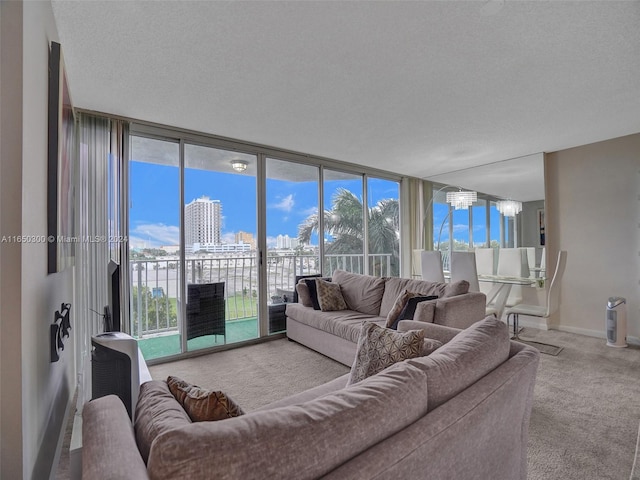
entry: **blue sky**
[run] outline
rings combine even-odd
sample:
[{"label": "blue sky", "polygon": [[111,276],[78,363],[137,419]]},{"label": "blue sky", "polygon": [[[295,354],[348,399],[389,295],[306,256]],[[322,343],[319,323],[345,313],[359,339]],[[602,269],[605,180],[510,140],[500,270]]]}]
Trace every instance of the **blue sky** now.
[{"label": "blue sky", "polygon": [[[130,243],[132,247],[156,247],[164,245],[177,245],[179,236],[179,167],[132,161],[130,165]],[[256,180],[254,176],[190,169],[185,169],[185,204],[204,195],[221,202],[224,220],[222,232],[225,241],[234,242],[233,234],[239,230],[256,233]],[[297,237],[298,227],[309,215],[317,212],[318,186],[316,182],[295,182],[267,179],[267,232],[268,244],[273,244],[278,234]],[[398,183],[377,179],[369,179],[369,205],[373,206],[381,199],[398,197]],[[332,195],[339,188],[348,188],[362,198],[362,187],[359,180],[335,180],[325,182],[325,208],[330,208]],[[317,243],[316,237],[311,243]]]}]

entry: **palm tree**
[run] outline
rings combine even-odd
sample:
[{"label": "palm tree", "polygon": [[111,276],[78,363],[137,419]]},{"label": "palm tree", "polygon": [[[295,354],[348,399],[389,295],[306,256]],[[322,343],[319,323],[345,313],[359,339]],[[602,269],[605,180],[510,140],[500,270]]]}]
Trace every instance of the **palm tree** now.
[{"label": "palm tree", "polygon": [[[325,254],[363,254],[363,205],[356,195],[343,188],[339,188],[332,198],[332,209],[324,211],[324,223],[325,231],[333,237],[333,241],[326,243]],[[399,210],[398,201],[394,199],[383,199],[368,210],[369,250],[369,254],[392,254],[391,261],[391,275],[399,275]],[[319,214],[312,214],[299,226],[298,237],[300,243],[309,243],[314,232],[319,234]],[[373,269],[372,273],[382,273],[380,263],[371,265]]]}]

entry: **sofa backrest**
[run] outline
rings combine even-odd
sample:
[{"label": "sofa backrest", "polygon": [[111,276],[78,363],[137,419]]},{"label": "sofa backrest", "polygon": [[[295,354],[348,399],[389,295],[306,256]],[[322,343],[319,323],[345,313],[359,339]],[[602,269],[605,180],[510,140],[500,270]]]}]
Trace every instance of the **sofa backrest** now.
[{"label": "sofa backrest", "polygon": [[385,279],[380,277],[352,273],[337,269],[332,273],[332,282],[336,283],[340,285],[342,294],[349,308],[349,309],[370,315],[378,315],[380,311],[380,306],[385,288]]},{"label": "sofa backrest", "polygon": [[441,405],[483,377],[503,363],[509,358],[511,346],[510,337],[507,325],[493,316],[489,316],[463,330],[447,343],[428,356],[407,360],[407,362],[424,370],[428,379],[428,406],[429,412]]},{"label": "sofa backrest", "polygon": [[384,293],[382,298],[379,312],[379,316],[386,317],[400,294],[407,290],[413,293],[418,293],[424,295],[434,295],[443,298],[467,293],[469,284],[465,281],[450,283],[431,282],[422,280],[393,277],[386,277],[385,282]]},{"label": "sofa backrest", "polygon": [[155,479],[204,478],[259,480],[266,478],[295,478],[301,480],[319,478],[364,450],[391,436],[425,415],[427,411],[427,380],[425,372],[421,368],[401,362],[354,385],[301,404],[253,412],[237,417],[216,422],[199,422],[161,434],[152,445],[148,465],[150,477]]}]

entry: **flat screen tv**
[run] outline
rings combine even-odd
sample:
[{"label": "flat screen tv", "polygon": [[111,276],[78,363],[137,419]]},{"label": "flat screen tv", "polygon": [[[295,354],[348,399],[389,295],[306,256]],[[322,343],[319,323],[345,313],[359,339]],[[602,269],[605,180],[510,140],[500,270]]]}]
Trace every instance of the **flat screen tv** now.
[{"label": "flat screen tv", "polygon": [[108,304],[105,308],[104,323],[104,332],[110,332],[114,331],[118,332],[121,331],[121,316],[120,293],[120,266],[112,260],[108,263]]}]

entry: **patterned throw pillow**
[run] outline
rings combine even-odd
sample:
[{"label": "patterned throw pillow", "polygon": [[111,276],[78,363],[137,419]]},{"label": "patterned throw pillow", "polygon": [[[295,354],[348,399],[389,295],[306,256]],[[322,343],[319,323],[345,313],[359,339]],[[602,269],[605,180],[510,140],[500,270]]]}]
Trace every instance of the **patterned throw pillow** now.
[{"label": "patterned throw pillow", "polygon": [[220,391],[210,391],[188,383],[178,377],[168,376],[167,383],[171,392],[182,406],[193,422],[221,420],[234,417],[239,416],[244,414],[243,410],[230,398]]},{"label": "patterned throw pillow", "polygon": [[424,330],[412,330],[402,333],[385,328],[370,322],[363,322],[358,340],[356,357],[349,378],[348,385],[354,384],[389,367],[395,363],[411,358],[421,356],[424,348]]},{"label": "patterned throw pillow", "polygon": [[315,279],[318,302],[321,310],[324,311],[336,311],[349,309],[342,295],[340,285],[321,279]]}]

